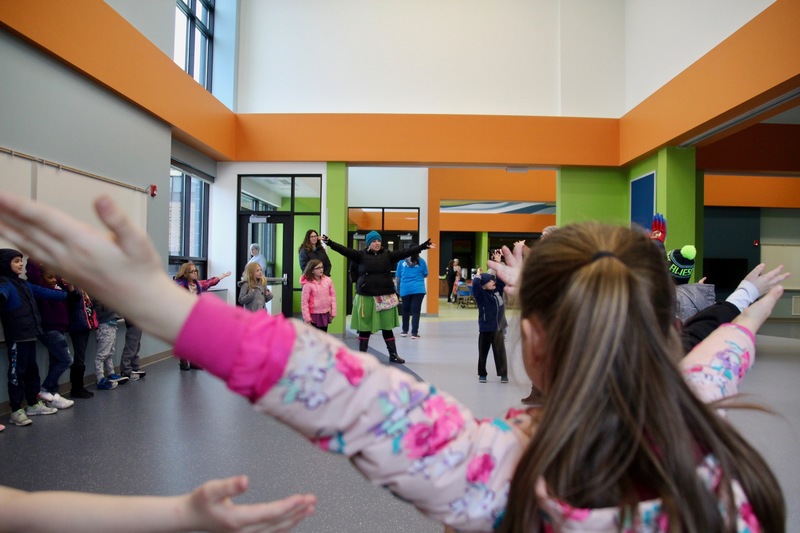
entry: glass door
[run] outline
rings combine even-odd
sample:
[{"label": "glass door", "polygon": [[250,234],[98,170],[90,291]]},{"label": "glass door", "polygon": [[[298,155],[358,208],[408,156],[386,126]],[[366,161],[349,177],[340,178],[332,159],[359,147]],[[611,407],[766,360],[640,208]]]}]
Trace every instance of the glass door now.
[{"label": "glass door", "polygon": [[240,213],[238,222],[237,267],[240,276],[251,257],[251,245],[256,243],[266,266],[264,273],[273,296],[273,300],[265,305],[270,314],[282,314],[290,318],[293,313],[292,288],[291,279],[294,255],[293,250],[293,227],[291,215],[262,212],[246,215]]}]

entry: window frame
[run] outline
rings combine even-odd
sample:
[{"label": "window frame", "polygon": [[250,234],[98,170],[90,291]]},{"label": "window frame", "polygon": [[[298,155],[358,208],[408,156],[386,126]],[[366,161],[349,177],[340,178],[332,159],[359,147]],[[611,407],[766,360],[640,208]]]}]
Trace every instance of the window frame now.
[{"label": "window frame", "polygon": [[[184,38],[185,52],[185,62],[181,67],[194,79],[208,90],[212,92],[213,54],[214,36],[215,0],[176,0],[176,6],[186,19],[186,34]],[[207,45],[205,52],[205,58],[201,57],[201,68],[205,66],[204,79],[200,80],[200,73],[195,73],[195,59],[199,45],[196,41],[196,36],[199,31]],[[204,10],[207,14],[207,24],[198,16],[198,12]],[[172,57],[175,59],[175,51]]]},{"label": "window frame", "polygon": [[[179,172],[183,177],[180,204],[180,232],[181,254],[168,253],[168,269],[170,274],[174,275],[179,267],[184,263],[191,261],[195,263],[199,271],[198,275],[200,279],[207,279],[210,199],[210,183],[200,177],[187,172],[182,169],[172,165],[171,170]],[[201,194],[199,216],[200,240],[196,256],[191,253],[192,245],[192,183],[194,179],[201,185]],[[171,189],[170,198],[175,194]],[[170,185],[172,185],[172,178],[178,176],[171,176]],[[170,221],[169,227],[173,227]]]}]

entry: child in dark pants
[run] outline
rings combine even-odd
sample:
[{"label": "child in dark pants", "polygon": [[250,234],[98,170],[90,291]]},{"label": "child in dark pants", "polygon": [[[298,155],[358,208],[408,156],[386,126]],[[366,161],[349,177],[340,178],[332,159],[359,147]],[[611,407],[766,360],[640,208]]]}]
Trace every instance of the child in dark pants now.
[{"label": "child in dark pants", "polygon": [[[10,422],[17,426],[26,426],[32,423],[28,416],[39,415],[49,415],[57,412],[57,408],[46,406],[38,397],[40,390],[40,380],[36,354],[36,339],[42,332],[39,314],[34,295],[56,299],[66,299],[66,293],[62,291],[54,291],[33,285],[20,278],[24,271],[23,254],[13,249],[0,249],[0,319],[2,323],[8,355],[8,391],[11,410]],[[22,408],[23,401],[27,401],[27,409]]]},{"label": "child in dark pants", "polygon": [[479,381],[484,384],[487,380],[487,374],[486,363],[490,346],[493,353],[497,374],[501,379],[501,383],[508,383],[507,361],[504,338],[507,325],[503,295],[505,284],[491,273],[484,273],[473,278],[473,292],[478,308],[479,337],[478,342],[479,357],[478,362],[478,371]]}]

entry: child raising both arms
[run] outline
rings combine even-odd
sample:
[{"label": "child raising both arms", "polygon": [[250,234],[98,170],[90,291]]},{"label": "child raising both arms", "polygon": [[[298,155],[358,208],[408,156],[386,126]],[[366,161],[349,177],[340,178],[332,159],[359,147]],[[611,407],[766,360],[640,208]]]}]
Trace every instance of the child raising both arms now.
[{"label": "child raising both arms", "polygon": [[522,357],[528,377],[544,392],[542,407],[514,413],[507,419],[478,420],[454,398],[364,354],[353,352],[336,339],[292,319],[233,308],[214,297],[196,298],[176,287],[160,268],[160,257],[149,240],[108,197],[100,197],[95,208],[110,233],[90,227],[44,205],[0,193],[0,233],[39,260],[60,266],[60,271],[136,320],[144,330],[175,345],[175,354],[202,365],[256,405],[257,409],[288,424],[326,450],[345,455],[367,478],[393,491],[429,516],[458,529],[473,531],[785,531],[786,511],[781,489],[765,461],[716,410],[722,400],[727,410],[755,356],[754,332],[763,324],[783,291],[778,285],[729,324],[719,327],[684,358],[672,318],[673,294],[664,261],[647,236],[627,228],[588,223],[564,227],[531,249],[523,264],[505,248],[506,265],[489,264],[519,295]]}]

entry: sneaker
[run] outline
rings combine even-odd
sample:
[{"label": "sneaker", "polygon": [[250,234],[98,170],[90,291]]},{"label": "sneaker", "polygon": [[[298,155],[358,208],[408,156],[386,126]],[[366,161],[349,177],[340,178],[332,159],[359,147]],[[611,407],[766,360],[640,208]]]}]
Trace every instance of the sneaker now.
[{"label": "sneaker", "polygon": [[68,409],[74,405],[74,401],[69,399],[64,398],[57,393],[52,394],[53,399],[44,403],[49,407],[53,407],[59,409]]},{"label": "sneaker", "polygon": [[407,337],[408,335],[408,333],[406,332],[401,332],[401,337]]},{"label": "sneaker", "polygon": [[45,402],[52,402],[54,399],[54,395],[47,391],[43,390],[37,394],[37,395],[38,400]]},{"label": "sneaker", "polygon": [[146,371],[140,370],[133,370],[131,374],[133,375],[131,376],[139,376],[139,378],[145,377],[146,375]]},{"label": "sneaker", "polygon": [[129,376],[130,381],[137,381],[140,379],[140,375],[135,373],[133,373]]},{"label": "sneaker", "polygon": [[50,407],[46,405],[41,401],[40,401],[35,404],[26,408],[25,414],[29,416],[44,415],[48,415],[57,413],[58,409],[54,407]]},{"label": "sneaker", "polygon": [[180,360],[179,365],[180,370],[185,371],[189,371],[190,369],[190,365],[188,361],[186,360]]},{"label": "sneaker", "polygon": [[82,387],[78,389],[75,388],[74,387],[70,393],[71,398],[89,399],[93,397],[94,393],[91,392]]},{"label": "sneaker", "polygon": [[501,383],[505,383],[505,384],[509,383],[509,380],[507,376],[501,376]]},{"label": "sneaker", "polygon": [[418,334],[412,334],[412,340],[419,339],[420,337],[420,335]]},{"label": "sneaker", "polygon": [[17,426],[26,426],[32,424],[32,420],[30,420],[23,409],[19,409],[10,415],[10,422]]},{"label": "sneaker", "polygon": [[5,427],[4,425],[0,424],[0,432],[4,431]]},{"label": "sneaker", "polygon": [[96,386],[98,390],[110,390],[116,388],[118,384],[117,382],[113,382],[104,377],[97,382]]},{"label": "sneaker", "polygon": [[487,383],[487,377],[485,376],[479,376],[479,383]]},{"label": "sneaker", "polygon": [[107,378],[109,381],[120,384],[125,384],[130,378],[127,376],[122,376],[118,374],[114,373],[111,373]]}]

